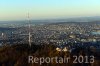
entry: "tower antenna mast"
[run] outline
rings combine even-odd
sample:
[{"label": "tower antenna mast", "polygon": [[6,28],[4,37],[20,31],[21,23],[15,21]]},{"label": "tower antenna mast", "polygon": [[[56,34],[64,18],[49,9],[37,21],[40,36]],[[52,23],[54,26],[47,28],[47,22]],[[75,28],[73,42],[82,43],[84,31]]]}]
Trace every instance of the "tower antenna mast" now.
[{"label": "tower antenna mast", "polygon": [[30,19],[29,12],[28,14],[28,18],[29,26],[28,24],[29,32],[29,37],[28,38],[30,39],[28,39],[30,47],[31,47],[31,30]]}]

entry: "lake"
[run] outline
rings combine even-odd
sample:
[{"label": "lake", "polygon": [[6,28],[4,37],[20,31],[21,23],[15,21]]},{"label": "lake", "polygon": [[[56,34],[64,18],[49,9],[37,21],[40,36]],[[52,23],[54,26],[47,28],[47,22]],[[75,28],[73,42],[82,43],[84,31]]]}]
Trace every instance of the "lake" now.
[{"label": "lake", "polygon": [[100,31],[96,32],[92,32],[92,34],[97,34],[98,35],[99,34],[100,36]]}]

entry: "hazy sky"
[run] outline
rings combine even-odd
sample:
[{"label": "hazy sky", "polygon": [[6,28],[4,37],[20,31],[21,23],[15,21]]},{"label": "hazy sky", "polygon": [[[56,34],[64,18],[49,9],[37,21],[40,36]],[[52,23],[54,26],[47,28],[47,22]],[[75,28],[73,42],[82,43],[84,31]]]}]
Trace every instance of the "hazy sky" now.
[{"label": "hazy sky", "polygon": [[0,20],[20,20],[27,19],[27,14],[29,11],[31,19],[38,19],[53,18],[61,18],[68,17],[83,16],[100,16],[100,0],[0,0]]}]

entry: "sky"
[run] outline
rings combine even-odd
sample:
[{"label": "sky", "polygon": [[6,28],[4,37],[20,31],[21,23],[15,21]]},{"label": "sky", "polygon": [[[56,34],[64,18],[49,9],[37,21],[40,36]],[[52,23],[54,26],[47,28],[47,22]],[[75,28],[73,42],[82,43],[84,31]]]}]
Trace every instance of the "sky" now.
[{"label": "sky", "polygon": [[0,0],[0,20],[23,20],[27,19],[27,15],[29,12],[30,16],[30,19],[42,19],[61,18],[76,17],[92,16],[100,16],[100,0]]}]

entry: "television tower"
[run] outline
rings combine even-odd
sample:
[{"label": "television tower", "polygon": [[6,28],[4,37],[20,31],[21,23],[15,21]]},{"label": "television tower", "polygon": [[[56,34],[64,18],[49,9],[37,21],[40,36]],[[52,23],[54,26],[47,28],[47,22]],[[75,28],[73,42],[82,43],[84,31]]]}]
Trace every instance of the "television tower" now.
[{"label": "television tower", "polygon": [[29,12],[28,14],[28,18],[29,26],[28,24],[29,31],[29,35],[28,39],[30,47],[31,47],[31,30],[30,19]]}]

